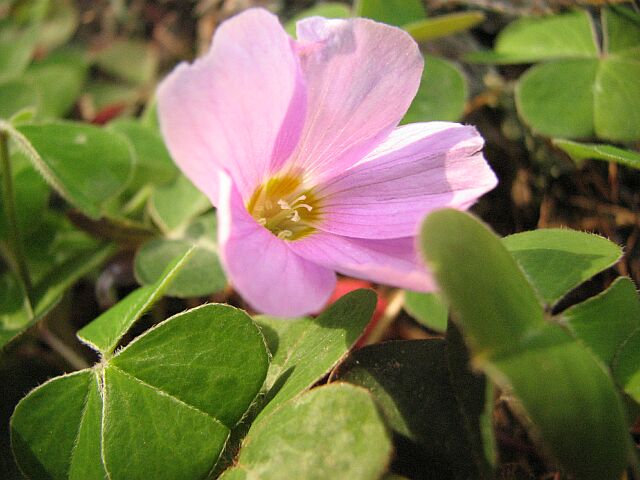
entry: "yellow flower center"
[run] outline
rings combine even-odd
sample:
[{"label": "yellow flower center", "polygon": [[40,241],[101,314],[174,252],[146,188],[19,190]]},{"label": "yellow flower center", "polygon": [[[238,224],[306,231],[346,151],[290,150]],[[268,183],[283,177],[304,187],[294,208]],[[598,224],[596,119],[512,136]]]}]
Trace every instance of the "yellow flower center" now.
[{"label": "yellow flower center", "polygon": [[258,222],[280,239],[291,241],[307,236],[315,231],[313,224],[317,221],[320,215],[319,202],[310,189],[303,188],[302,181],[299,176],[291,175],[273,177],[258,187],[251,197],[247,205],[247,210]]}]

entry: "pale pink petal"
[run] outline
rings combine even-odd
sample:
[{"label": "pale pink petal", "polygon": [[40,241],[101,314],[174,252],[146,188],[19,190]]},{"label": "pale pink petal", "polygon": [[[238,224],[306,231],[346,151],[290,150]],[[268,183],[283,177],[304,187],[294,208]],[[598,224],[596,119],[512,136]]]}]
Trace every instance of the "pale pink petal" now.
[{"label": "pale pink petal", "polygon": [[272,170],[272,165],[280,165],[290,154],[297,143],[305,112],[306,101],[302,75],[292,39],[286,34],[275,16],[262,9],[250,9],[223,23],[216,31],[210,51],[191,65],[181,64],[161,84],[158,93],[158,107],[162,132],[169,149],[177,164],[194,183],[212,198],[216,199],[215,171],[223,167],[231,176],[246,200]]},{"label": "pale pink petal", "polygon": [[221,261],[232,284],[241,295],[254,309],[267,314],[283,317],[294,317],[317,312],[324,306],[335,287],[336,277],[333,271],[305,259],[290,250],[288,243],[278,238],[256,222],[248,213],[237,190],[226,175],[220,175],[220,194],[218,210],[218,234]]},{"label": "pale pink petal", "polygon": [[433,122],[407,125],[395,130],[385,141],[354,167],[318,186],[313,194],[320,199],[322,216],[317,228],[336,234],[360,238],[383,239],[413,236],[417,234],[420,222],[427,212],[441,207],[467,208],[481,196],[496,185],[496,177],[482,156],[483,139],[473,127],[452,123]]},{"label": "pale pink petal", "polygon": [[307,114],[298,147],[287,164],[293,168],[302,167],[308,177],[316,181],[342,171],[355,163],[387,136],[403,117],[419,86],[423,64],[423,60],[417,45],[409,35],[400,29],[365,19],[333,20],[315,17],[298,22],[298,48],[307,88],[308,102]]},{"label": "pale pink petal", "polygon": [[291,249],[298,254],[319,264],[343,274],[387,285],[419,291],[428,291],[436,289],[434,282],[416,251],[415,238],[400,238],[385,240],[371,240],[343,237],[323,232],[318,232],[300,240],[290,242]]}]

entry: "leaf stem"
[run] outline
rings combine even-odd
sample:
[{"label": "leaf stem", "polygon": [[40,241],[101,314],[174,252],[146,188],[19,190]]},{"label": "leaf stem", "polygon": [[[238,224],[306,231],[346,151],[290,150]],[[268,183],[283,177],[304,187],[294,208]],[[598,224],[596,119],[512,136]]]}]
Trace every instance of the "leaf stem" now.
[{"label": "leaf stem", "polygon": [[40,338],[53,350],[57,353],[72,367],[77,370],[82,370],[90,367],[91,365],[80,355],[67,345],[50,330],[44,323],[40,323],[39,330]]},{"label": "leaf stem", "polygon": [[3,180],[2,195],[3,204],[8,228],[8,245],[12,259],[12,264],[16,274],[24,286],[29,300],[32,301],[32,293],[33,287],[26,263],[22,244],[17,222],[13,184],[13,178],[9,154],[9,134],[0,128],[0,166],[2,173]]}]

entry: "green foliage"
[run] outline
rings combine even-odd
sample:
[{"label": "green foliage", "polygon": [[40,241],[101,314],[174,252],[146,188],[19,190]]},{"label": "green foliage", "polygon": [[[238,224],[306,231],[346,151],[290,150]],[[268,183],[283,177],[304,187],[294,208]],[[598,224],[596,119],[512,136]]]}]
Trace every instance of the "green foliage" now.
[{"label": "green foliage", "polygon": [[147,43],[131,39],[124,39],[113,42],[95,55],[95,63],[105,72],[119,79],[124,80],[134,85],[144,85],[148,84],[154,80],[157,73],[159,59],[157,51]]},{"label": "green foliage", "polygon": [[516,90],[518,112],[533,130],[543,135],[576,138],[596,136],[603,139],[626,142],[640,139],[640,122],[636,121],[639,108],[640,86],[636,80],[640,75],[640,67],[637,63],[640,53],[640,16],[625,7],[602,8],[601,22],[604,36],[602,52],[593,33],[595,29],[587,12],[582,10],[541,18],[523,18],[512,23],[499,34],[493,52],[482,52],[468,56],[468,60],[493,63],[526,63],[540,61],[546,62],[531,68],[519,81]]},{"label": "green foliage", "polygon": [[59,194],[89,217],[97,218],[106,213],[107,203],[121,192],[129,182],[133,173],[133,162],[129,143],[119,134],[97,127],[77,122],[63,122],[59,121],[40,124],[21,125],[9,131],[17,147],[21,149],[45,179]]},{"label": "green foliage", "polygon": [[15,278],[6,273],[1,277],[4,288],[0,297],[4,300],[0,303],[0,349],[30,326],[40,319],[60,301],[62,294],[84,276],[99,266],[114,253],[114,245],[99,245],[89,249],[74,252],[62,261],[50,263],[47,271],[35,285],[30,302],[26,298],[26,293],[17,286]]},{"label": "green foliage", "polygon": [[262,479],[302,478],[309,479],[345,478],[363,480],[379,479],[385,471],[392,452],[391,442],[373,399],[365,390],[345,384],[333,384],[318,388],[290,400],[254,423],[246,438],[236,466],[219,477],[224,480],[248,479],[258,476]]},{"label": "green foliage", "polygon": [[272,359],[266,381],[267,395],[259,418],[267,415],[283,403],[309,388],[320,378],[326,374],[350,349],[371,319],[376,303],[375,293],[367,290],[357,290],[342,297],[315,319],[301,319],[285,321],[265,316],[258,317],[257,322],[264,334]]},{"label": "green foliage", "polygon": [[104,360],[92,369],[53,379],[34,390],[20,402],[12,418],[12,441],[14,453],[22,471],[30,478],[101,478],[107,475],[111,478],[201,478],[212,468],[225,443],[230,430],[241,418],[259,391],[267,372],[268,358],[262,334],[245,313],[225,305],[206,305],[177,315],[148,331],[108,360]]},{"label": "green foliage", "polygon": [[[480,416],[483,412],[484,400],[484,379],[473,375],[467,369],[467,360],[464,343],[454,340],[435,340],[396,341],[372,345],[356,351],[340,368],[338,378],[364,387],[371,391],[381,408],[387,423],[404,440],[398,442],[400,456],[407,450],[417,450],[418,454],[410,455],[415,463],[403,468],[424,478],[478,479],[490,478],[490,468],[484,457],[480,428]],[[411,447],[405,446],[408,441]]]},{"label": "green foliage", "polygon": [[403,25],[403,29],[407,31],[417,42],[424,42],[449,35],[472,28],[482,22],[485,18],[484,13],[477,11],[469,11],[467,12],[459,12],[440,16],[433,18],[427,18],[419,20]]},{"label": "green foliage", "polygon": [[619,148],[611,145],[601,144],[590,144],[580,143],[562,139],[554,139],[553,144],[569,155],[576,163],[580,164],[586,159],[594,159],[617,163],[631,168],[640,169],[640,153]]},{"label": "green foliage", "polygon": [[468,92],[465,78],[460,70],[452,62],[431,56],[425,56],[425,68],[423,72],[420,87],[408,111],[403,119],[403,123],[409,123],[438,120],[445,121],[454,121],[459,119],[463,113]]},{"label": "green foliage", "polygon": [[355,16],[370,18],[379,22],[400,26],[423,20],[426,15],[421,0],[356,0],[354,7]]},{"label": "green foliage", "polygon": [[557,325],[547,322],[535,292],[515,260],[490,230],[467,214],[452,210],[440,210],[428,216],[422,227],[422,247],[428,261],[461,326],[472,353],[472,362],[486,373],[490,379],[502,388],[513,392],[522,408],[550,450],[569,472],[582,479],[618,478],[627,463],[629,447],[624,409],[613,382],[590,352]]},{"label": "green foliage", "polygon": [[503,244],[515,259],[545,304],[552,305],[573,289],[596,274],[616,263],[622,257],[622,249],[615,244],[596,235],[565,229],[542,229],[509,236],[503,239]]},{"label": "green foliage", "polygon": [[182,256],[176,258],[156,283],[138,289],[131,293],[112,308],[105,312],[88,325],[78,331],[77,335],[79,339],[101,353],[104,357],[108,357],[112,354],[121,338],[132,326],[165,292],[180,270],[188,261],[194,250],[193,247]]},{"label": "green foliage", "polygon": [[167,290],[168,295],[179,297],[191,297],[207,295],[224,289],[226,282],[226,278],[219,261],[217,250],[217,221],[214,213],[208,213],[196,219],[177,234],[171,234],[164,238],[156,238],[143,245],[137,252],[134,265],[136,277],[142,285],[154,284],[175,257],[182,254],[194,247],[193,254]]},{"label": "green foliage", "polygon": [[436,293],[425,293],[409,291],[405,291],[404,309],[416,320],[423,325],[438,332],[443,332],[447,330],[448,313],[448,309],[440,294]]}]

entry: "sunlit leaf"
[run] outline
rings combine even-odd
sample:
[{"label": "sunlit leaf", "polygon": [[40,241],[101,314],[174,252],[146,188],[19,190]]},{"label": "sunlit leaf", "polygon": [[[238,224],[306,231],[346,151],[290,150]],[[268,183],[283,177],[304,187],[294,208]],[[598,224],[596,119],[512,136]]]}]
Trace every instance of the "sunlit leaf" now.
[{"label": "sunlit leaf", "polygon": [[605,144],[585,144],[563,139],[555,139],[551,142],[566,153],[579,164],[586,159],[594,159],[617,163],[631,168],[640,169],[640,153]]},{"label": "sunlit leaf", "polygon": [[257,478],[264,480],[291,478],[302,478],[310,480],[324,480],[330,478],[347,478],[351,480],[378,480],[384,473],[392,451],[391,443],[374,401],[366,390],[346,384],[334,384],[318,388],[290,400],[253,425],[239,455],[237,466],[224,473],[220,478],[226,480]]},{"label": "sunlit leaf", "polygon": [[553,304],[574,288],[619,260],[622,255],[621,247],[600,236],[567,229],[540,229],[512,235],[504,238],[503,243],[524,271],[527,277],[545,303]]}]

